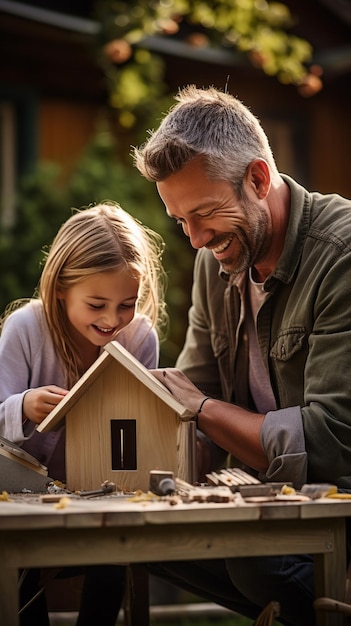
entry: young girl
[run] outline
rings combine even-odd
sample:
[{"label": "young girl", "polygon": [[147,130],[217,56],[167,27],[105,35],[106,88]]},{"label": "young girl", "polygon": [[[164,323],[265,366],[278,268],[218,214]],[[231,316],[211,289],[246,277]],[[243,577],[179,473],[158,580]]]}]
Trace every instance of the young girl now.
[{"label": "young girl", "polygon": [[[78,211],[65,222],[58,232],[47,255],[41,277],[37,296],[13,311],[6,310],[1,322],[0,355],[0,435],[19,444],[48,468],[48,477],[65,482],[65,426],[51,433],[38,433],[35,428],[62,399],[73,385],[93,363],[108,342],[117,340],[148,368],[157,368],[159,353],[158,329],[167,321],[164,300],[165,275],[161,261],[163,243],[161,237],[135,220],[116,203],[106,201],[94,207]],[[123,595],[125,568],[121,566],[87,567],[78,621],[79,626],[102,623],[106,626],[115,624]],[[44,595],[21,613],[21,624],[49,625]],[[36,570],[32,570],[20,589],[24,603],[33,595],[39,582]]]}]

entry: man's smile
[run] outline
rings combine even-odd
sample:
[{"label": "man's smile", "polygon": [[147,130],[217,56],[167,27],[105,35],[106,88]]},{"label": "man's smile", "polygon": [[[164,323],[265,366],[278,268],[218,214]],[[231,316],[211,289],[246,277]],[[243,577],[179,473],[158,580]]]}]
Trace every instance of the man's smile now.
[{"label": "man's smile", "polygon": [[234,235],[232,235],[226,239],[220,243],[220,244],[215,247],[211,248],[211,249],[214,253],[219,254],[223,253],[230,245],[234,237]]}]

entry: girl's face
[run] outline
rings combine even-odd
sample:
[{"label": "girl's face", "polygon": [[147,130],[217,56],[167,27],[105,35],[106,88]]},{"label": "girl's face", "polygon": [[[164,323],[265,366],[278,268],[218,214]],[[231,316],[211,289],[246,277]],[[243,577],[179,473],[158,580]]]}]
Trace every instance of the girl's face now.
[{"label": "girl's face", "polygon": [[113,271],[101,272],[84,279],[66,290],[58,292],[58,298],[64,301],[67,315],[74,336],[79,345],[84,346],[86,340],[95,346],[101,347],[116,338],[119,331],[131,322],[135,314],[139,287],[139,279],[131,275],[127,269]]}]

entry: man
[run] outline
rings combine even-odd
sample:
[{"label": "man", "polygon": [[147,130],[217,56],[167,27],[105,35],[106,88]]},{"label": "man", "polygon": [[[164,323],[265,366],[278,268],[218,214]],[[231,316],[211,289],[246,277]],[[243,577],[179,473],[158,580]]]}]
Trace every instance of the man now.
[{"label": "man", "polygon": [[[306,482],[330,482],[342,489],[351,489],[351,324],[350,303],[351,281],[351,202],[335,194],[310,193],[291,178],[278,172],[267,138],[259,122],[239,100],[214,88],[200,89],[190,86],[178,92],[178,102],[143,146],[135,151],[135,165],[145,177],[155,182],[168,214],[180,224],[197,253],[188,330],[184,347],[175,368],[154,372],[177,398],[198,415],[198,428],[202,433],[201,477],[220,459],[220,449],[231,454],[264,481],[292,481],[297,488]],[[283,624],[302,626],[314,625],[313,562],[309,555],[270,558],[253,558],[166,565],[164,571],[168,578],[193,591],[253,618],[272,600],[280,601],[280,619]]]}]

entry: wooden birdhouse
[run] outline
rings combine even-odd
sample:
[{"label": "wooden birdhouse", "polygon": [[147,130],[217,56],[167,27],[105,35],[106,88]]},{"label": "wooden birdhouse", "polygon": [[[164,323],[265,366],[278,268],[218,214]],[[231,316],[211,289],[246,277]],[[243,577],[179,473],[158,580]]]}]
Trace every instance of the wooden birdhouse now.
[{"label": "wooden birdhouse", "polygon": [[136,359],[117,342],[110,342],[100,356],[64,398],[37,428],[40,433],[54,429],[66,419],[66,476],[67,488],[71,490],[92,490],[98,488],[105,480],[115,483],[118,489],[125,491],[149,490],[150,470],[172,471],[174,476],[190,482],[195,481],[195,446],[196,430],[192,413],[173,398],[169,391]]}]

